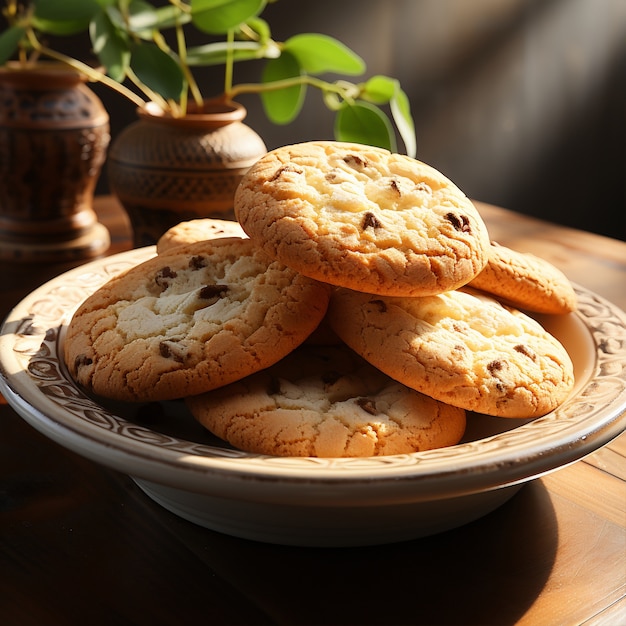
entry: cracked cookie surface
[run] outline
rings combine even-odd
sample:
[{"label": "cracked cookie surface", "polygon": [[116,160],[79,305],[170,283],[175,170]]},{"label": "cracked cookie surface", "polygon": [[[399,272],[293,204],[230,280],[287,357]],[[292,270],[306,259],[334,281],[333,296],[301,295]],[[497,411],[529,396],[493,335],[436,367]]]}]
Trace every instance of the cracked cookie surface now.
[{"label": "cracked cookie surface", "polygon": [[302,276],[278,262],[270,260],[248,240],[235,238],[205,241],[177,248],[170,254],[159,255],[112,279],[83,302],[70,321],[64,342],[64,354],[67,367],[77,382],[96,394],[115,399],[135,401],[173,399],[202,392],[229,383],[270,365],[287,354],[308,337],[324,316],[330,294],[328,286]]},{"label": "cracked cookie surface", "polygon": [[557,268],[546,260],[531,254],[519,252],[492,242],[488,262],[484,269],[470,282],[469,286],[487,292],[512,305],[531,311],[550,314],[565,314],[576,310],[577,298],[574,289],[567,277]]},{"label": "cracked cookie surface", "polygon": [[408,453],[457,444],[465,430],[465,411],[436,401],[393,380],[369,364],[344,345],[324,346],[302,345],[271,367],[225,387],[197,396],[186,398],[186,403],[195,418],[214,434],[238,448],[248,452],[281,456],[358,457]]},{"label": "cracked cookie surface", "polygon": [[464,291],[455,291],[419,298],[379,297],[339,288],[332,296],[327,319],[339,337],[368,361],[395,379],[434,398],[465,409],[500,417],[532,418],[548,413],[564,401],[574,386],[573,365],[564,347],[537,322],[518,310],[506,307],[493,298]]},{"label": "cracked cookie surface", "polygon": [[406,156],[367,146],[337,142],[310,142],[277,149],[262,157],[244,177],[235,195],[235,213],[245,232],[270,255],[303,274],[332,284],[370,293],[401,296],[431,295],[456,288],[468,282],[482,270],[487,260],[489,239],[485,225],[473,204],[454,184],[434,168]]}]

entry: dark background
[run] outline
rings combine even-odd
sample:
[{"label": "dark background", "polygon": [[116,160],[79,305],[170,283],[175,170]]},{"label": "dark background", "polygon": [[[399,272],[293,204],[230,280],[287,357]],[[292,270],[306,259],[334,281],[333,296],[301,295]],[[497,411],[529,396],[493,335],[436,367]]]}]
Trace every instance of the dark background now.
[{"label": "dark background", "polygon": [[[280,41],[300,32],[319,32],[338,38],[364,58],[368,67],[366,77],[379,73],[398,78],[410,98],[418,142],[418,158],[438,168],[471,197],[555,222],[626,240],[626,3],[620,0],[281,0],[268,6],[262,16],[270,22],[274,38]],[[263,137],[269,149],[298,141],[332,138],[332,114],[325,109],[318,91],[310,89],[304,109],[295,123],[284,127],[272,126],[263,115],[257,95],[239,98],[248,108],[247,122]],[[110,113],[113,138],[136,117],[133,104],[98,84],[93,86]],[[199,81],[206,96],[219,94],[224,76],[221,67],[201,72]],[[259,75],[261,63],[251,62],[235,67],[235,82],[256,81]],[[73,54],[87,55],[90,43],[81,37],[55,42]],[[108,192],[104,171],[97,191]]]}]

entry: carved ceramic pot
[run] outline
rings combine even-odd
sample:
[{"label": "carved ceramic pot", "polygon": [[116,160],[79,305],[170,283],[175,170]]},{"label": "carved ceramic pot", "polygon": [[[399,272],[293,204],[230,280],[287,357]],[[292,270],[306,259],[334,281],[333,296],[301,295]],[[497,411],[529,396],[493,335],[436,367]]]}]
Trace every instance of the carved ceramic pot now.
[{"label": "carved ceramic pot", "polygon": [[125,209],[131,222],[135,247],[154,244],[166,230],[182,221],[206,217],[234,220],[233,203],[235,190],[244,174],[266,151],[266,146],[258,134],[242,122],[248,112],[239,104],[207,100],[201,113],[191,112],[181,118],[174,118],[148,106],[138,111],[139,119],[124,130],[113,143],[109,152],[108,173],[110,187]]},{"label": "carved ceramic pot", "polygon": [[25,261],[61,261],[95,257],[106,251],[110,244],[109,232],[97,220],[93,207],[94,190],[104,162],[109,141],[109,116],[96,94],[86,86],[78,74],[65,66],[53,64],[37,64],[26,69],[16,64],[0,69],[0,258],[4,260]]}]

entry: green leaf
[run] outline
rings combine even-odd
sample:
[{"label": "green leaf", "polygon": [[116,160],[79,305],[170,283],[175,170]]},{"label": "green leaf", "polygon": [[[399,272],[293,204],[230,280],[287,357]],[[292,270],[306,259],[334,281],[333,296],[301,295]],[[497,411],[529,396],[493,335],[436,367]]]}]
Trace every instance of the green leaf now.
[{"label": "green leaf", "polygon": [[236,28],[241,24],[257,16],[265,7],[267,0],[191,0],[191,10],[192,22],[199,30],[211,34],[224,34],[231,30]]},{"label": "green leaf", "polygon": [[33,0],[33,14],[31,18],[31,23],[35,29],[49,34],[65,36],[78,33],[88,29],[90,21],[106,7],[113,4],[114,0]]},{"label": "green leaf", "polygon": [[366,68],[365,62],[341,42],[329,36],[310,33],[304,33],[292,37],[284,42],[283,50],[291,53],[298,61],[302,69],[309,74],[318,74],[326,72],[332,72],[350,75],[358,75],[363,73]]},{"label": "green leaf", "polygon": [[179,99],[185,85],[184,75],[176,60],[153,44],[143,43],[133,45],[131,49],[130,66],[139,79],[148,87],[162,96],[166,99]]},{"label": "green leaf", "polygon": [[398,80],[385,76],[378,75],[371,78],[362,85],[360,98],[375,104],[385,104],[389,103],[393,119],[405,146],[406,152],[410,157],[415,157],[417,149],[414,123],[411,115],[409,99],[402,89]]},{"label": "green leaf", "polygon": [[118,82],[123,82],[130,62],[130,50],[126,40],[115,27],[107,13],[103,11],[95,16],[90,24],[89,31],[93,49],[99,60],[106,69],[109,76]]},{"label": "green leaf", "polygon": [[[290,87],[282,88],[277,90],[265,91],[260,94],[263,106],[268,119],[276,124],[288,124],[296,118],[302,107],[306,93],[306,85],[300,84]],[[286,51],[281,56],[267,62],[262,74],[262,83],[267,84],[273,82],[301,76],[301,69],[297,59]]]},{"label": "green leaf", "polygon": [[360,101],[352,104],[346,102],[336,115],[334,133],[337,141],[353,142],[385,148],[393,152],[396,152],[396,143],[393,128],[388,118],[379,108],[372,104]]},{"label": "green leaf", "polygon": [[87,30],[90,20],[86,19],[58,21],[43,19],[33,16],[31,19],[32,26],[38,31],[54,35],[63,36],[75,34]]},{"label": "green leaf", "polygon": [[410,109],[410,105],[408,97],[398,83],[393,97],[390,103],[391,112],[399,133],[404,143],[407,156],[416,157],[417,145],[414,124]]},{"label": "green leaf", "polygon": [[187,63],[191,66],[208,66],[225,64],[229,49],[232,50],[234,62],[263,58],[263,54],[264,46],[256,42],[248,41],[243,42],[234,42],[230,45],[226,42],[217,42],[201,46],[193,47],[187,49]]},{"label": "green leaf", "polygon": [[388,104],[393,97],[398,87],[398,81],[389,77],[380,75],[376,75],[367,80],[362,86],[362,90],[360,96],[363,99],[376,104]]},{"label": "green leaf", "polygon": [[130,31],[145,38],[151,38],[150,32],[153,30],[161,30],[174,27],[177,23],[184,24],[191,21],[189,14],[172,5],[155,8],[150,4],[141,0],[132,0],[128,6],[129,19],[128,22],[128,27]]},{"label": "green leaf", "polygon": [[81,22],[87,24],[95,14],[101,10],[102,6],[97,0],[33,0],[34,12],[34,17],[45,22],[63,22],[68,24]]},{"label": "green leaf", "polygon": [[2,65],[11,58],[16,51],[19,43],[26,29],[15,26],[11,26],[0,35],[0,65]]}]

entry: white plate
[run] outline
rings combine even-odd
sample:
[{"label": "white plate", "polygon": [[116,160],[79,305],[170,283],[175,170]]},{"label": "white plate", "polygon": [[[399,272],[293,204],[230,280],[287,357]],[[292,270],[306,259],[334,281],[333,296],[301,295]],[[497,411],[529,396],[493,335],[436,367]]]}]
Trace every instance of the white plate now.
[{"label": "white plate", "polygon": [[236,451],[204,431],[186,412],[181,401],[152,406],[106,403],[92,399],[74,384],[61,359],[65,325],[80,302],[115,274],[155,254],[152,246],[93,261],[47,282],[18,304],[5,320],[0,336],[0,390],[11,405],[27,422],[56,442],[95,461],[130,475],[149,496],[179,516],[218,531],[255,540],[287,544],[331,546],[376,544],[420,537],[461,525],[482,516],[505,502],[523,483],[582,458],[620,434],[626,426],[626,314],[597,295],[578,287],[579,311],[567,316],[541,316],[541,320],[564,344],[574,360],[577,383],[573,395],[555,411],[534,421],[498,418],[469,414],[466,438],[456,446],[414,454],[350,459],[286,458],[264,456]]}]

